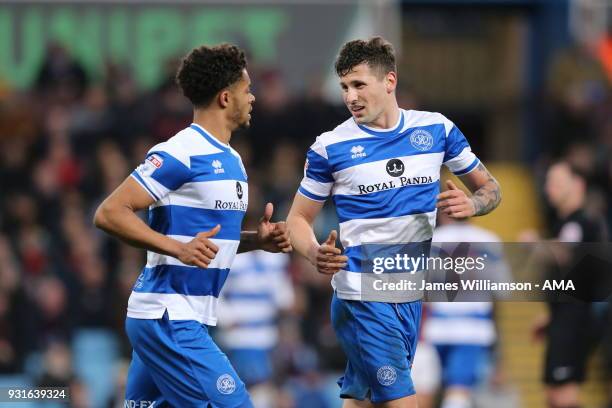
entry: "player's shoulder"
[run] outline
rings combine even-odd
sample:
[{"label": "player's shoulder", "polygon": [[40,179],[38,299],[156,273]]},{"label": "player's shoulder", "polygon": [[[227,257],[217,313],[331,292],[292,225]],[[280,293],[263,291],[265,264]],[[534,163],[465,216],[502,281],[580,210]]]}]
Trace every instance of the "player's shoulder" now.
[{"label": "player's shoulder", "polygon": [[356,124],[352,117],[351,117],[337,126],[332,130],[324,132],[317,137],[314,144],[319,144],[322,148],[341,142],[368,137]]},{"label": "player's shoulder", "polygon": [[453,122],[440,112],[435,112],[416,110],[402,110],[404,117],[404,127],[407,129],[411,128],[435,125],[443,124],[447,135],[454,126]]},{"label": "player's shoulder", "polygon": [[242,162],[242,158],[240,154],[237,150],[230,146],[229,149],[229,153],[236,157],[240,162]]},{"label": "player's shoulder", "polygon": [[[330,131],[324,132],[317,137],[313,145],[314,149],[325,150],[328,146],[343,142],[360,139],[370,138],[371,135],[359,127],[352,117],[350,117]],[[439,124],[444,125],[447,136],[454,125],[446,116],[438,112],[435,112],[400,109],[404,119],[403,130],[419,127]]]},{"label": "player's shoulder", "polygon": [[180,131],[167,140],[152,147],[148,153],[163,152],[173,157],[183,163],[186,167],[191,167],[191,157],[196,156],[215,154],[223,152],[193,127],[189,127]]}]

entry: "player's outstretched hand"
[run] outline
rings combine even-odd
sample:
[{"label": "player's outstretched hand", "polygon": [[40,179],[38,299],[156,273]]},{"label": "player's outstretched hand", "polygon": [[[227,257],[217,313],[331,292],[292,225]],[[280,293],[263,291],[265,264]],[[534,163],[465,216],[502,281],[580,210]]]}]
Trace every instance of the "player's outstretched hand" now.
[{"label": "player's outstretched hand", "polygon": [[219,249],[209,238],[213,237],[220,231],[221,227],[220,225],[216,225],[213,229],[204,232],[200,232],[196,237],[189,242],[182,245],[179,254],[177,258],[186,265],[196,266],[202,268],[208,268],[209,265],[215,257]]},{"label": "player's outstretched hand", "polygon": [[257,239],[259,248],[269,252],[277,253],[280,252],[288,253],[292,251],[292,247],[287,226],[285,222],[278,222],[274,223],[270,221],[273,213],[273,203],[267,203],[263,215],[259,221],[257,232]]},{"label": "player's outstretched hand", "polygon": [[342,254],[342,250],[336,247],[336,242],[337,234],[336,230],[332,230],[324,243],[319,246],[316,256],[316,267],[318,272],[320,273],[332,275],[338,272],[347,265],[348,257]]},{"label": "player's outstretched hand", "polygon": [[457,187],[450,179],[446,181],[447,190],[441,193],[437,197],[437,208],[444,214],[455,219],[465,219],[474,216],[475,212],[475,205],[471,198],[467,196],[465,192]]}]

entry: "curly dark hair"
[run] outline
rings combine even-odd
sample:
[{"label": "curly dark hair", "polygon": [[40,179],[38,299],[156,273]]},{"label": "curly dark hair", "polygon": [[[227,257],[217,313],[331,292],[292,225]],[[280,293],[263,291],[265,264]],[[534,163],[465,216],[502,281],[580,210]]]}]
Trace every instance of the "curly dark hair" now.
[{"label": "curly dark hair", "polygon": [[341,49],[335,63],[335,67],[337,74],[341,77],[347,74],[356,66],[363,63],[367,63],[370,68],[377,71],[381,77],[391,71],[397,72],[393,46],[382,37],[377,36],[367,40],[355,40],[345,43]]},{"label": "curly dark hair", "polygon": [[176,74],[176,82],[186,97],[197,107],[207,107],[218,92],[238,81],[247,65],[245,53],[236,46],[229,44],[221,44],[213,47],[201,46],[194,49],[183,58]]}]

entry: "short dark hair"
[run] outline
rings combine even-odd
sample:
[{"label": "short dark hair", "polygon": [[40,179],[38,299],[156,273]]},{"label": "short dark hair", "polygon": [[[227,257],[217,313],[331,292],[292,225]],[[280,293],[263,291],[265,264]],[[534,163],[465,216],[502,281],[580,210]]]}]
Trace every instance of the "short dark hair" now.
[{"label": "short dark hair", "polygon": [[236,46],[224,43],[213,47],[201,46],[190,51],[182,60],[176,75],[176,81],[185,96],[197,107],[204,107],[209,105],[218,92],[238,81],[247,65],[245,53]]},{"label": "short dark hair", "polygon": [[588,184],[589,180],[589,175],[581,168],[576,165],[570,161],[562,159],[553,163],[552,167],[556,165],[562,165],[567,167],[571,176],[578,178],[586,184]]},{"label": "short dark hair", "polygon": [[356,66],[363,63],[367,63],[370,68],[379,72],[381,76],[386,74],[392,71],[397,72],[393,46],[383,38],[378,36],[365,40],[353,40],[343,45],[335,62],[335,68],[338,76],[343,76],[347,74]]}]

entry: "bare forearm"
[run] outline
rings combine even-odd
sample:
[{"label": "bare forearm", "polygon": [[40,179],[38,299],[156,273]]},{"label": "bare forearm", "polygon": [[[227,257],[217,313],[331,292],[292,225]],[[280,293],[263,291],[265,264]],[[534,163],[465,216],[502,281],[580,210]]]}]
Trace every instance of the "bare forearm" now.
[{"label": "bare forearm", "polygon": [[489,213],[497,207],[501,200],[501,190],[499,185],[496,180],[491,177],[483,187],[474,192],[471,198],[475,208],[475,216],[481,216]]},{"label": "bare forearm", "polygon": [[497,181],[487,169],[483,163],[479,163],[477,167],[467,174],[459,177],[465,186],[469,189],[472,194],[469,198],[473,206],[473,212],[467,216],[481,216],[489,213],[497,207],[501,200],[501,187]]},{"label": "bare forearm", "polygon": [[291,213],[287,219],[287,223],[293,248],[293,249],[306,258],[313,264],[316,262],[316,255],[319,245],[317,241],[311,224],[304,218],[298,215],[293,215]]},{"label": "bare forearm", "polygon": [[259,244],[257,238],[257,231],[241,231],[240,242],[237,252],[240,253],[251,251],[259,249]]},{"label": "bare forearm", "polygon": [[94,222],[97,227],[131,245],[158,253],[178,257],[181,243],[153,230],[144,222],[129,208],[120,206],[106,205],[103,203],[98,209],[94,218]]}]

